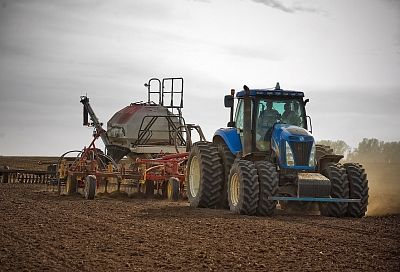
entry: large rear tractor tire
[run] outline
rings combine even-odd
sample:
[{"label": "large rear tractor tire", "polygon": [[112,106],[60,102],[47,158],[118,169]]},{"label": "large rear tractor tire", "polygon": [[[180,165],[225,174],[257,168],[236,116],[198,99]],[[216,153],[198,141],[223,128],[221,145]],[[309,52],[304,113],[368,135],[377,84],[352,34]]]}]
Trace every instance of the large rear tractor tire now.
[{"label": "large rear tractor tire", "polygon": [[272,163],[264,161],[259,161],[255,163],[256,170],[257,168],[259,187],[259,198],[257,210],[257,215],[265,216],[269,216],[273,214],[276,208],[277,201],[269,200],[268,197],[277,195],[278,189],[278,181],[279,183],[278,174],[276,168]]},{"label": "large rear tractor tire", "polygon": [[[345,198],[345,199],[349,198],[349,182],[347,177],[346,170],[342,164],[336,163],[329,163],[322,173],[325,176],[331,181],[331,191],[330,196],[333,198]],[[347,212],[348,204],[347,202],[335,202],[331,203],[320,203],[320,209],[321,215],[332,217],[342,217],[346,216]]]},{"label": "large rear tractor tire", "polygon": [[187,166],[187,172],[186,181],[187,193],[190,204],[192,207],[211,208],[215,208],[220,200],[222,190],[223,174],[223,167],[219,156],[218,149],[213,143],[207,142],[198,142],[193,145],[189,155]]},{"label": "large rear tractor tire", "polygon": [[361,202],[352,203],[348,203],[347,214],[350,217],[360,218],[364,216],[367,210],[368,202],[369,195],[368,194],[369,189],[368,184],[367,175],[365,169],[360,164],[356,163],[345,163],[344,166],[346,170],[349,182],[350,193],[350,198],[361,199]]},{"label": "large rear tractor tire", "polygon": [[168,180],[167,187],[167,196],[168,200],[173,201],[178,201],[179,199],[179,191],[180,183],[179,179],[172,177]]},{"label": "large rear tractor tire", "polygon": [[228,183],[230,174],[230,170],[234,162],[235,158],[235,157],[223,141],[218,141],[217,144],[219,153],[224,170],[223,175],[222,191],[219,205],[218,206],[223,209],[229,209],[228,196]]},{"label": "large rear tractor tire", "polygon": [[66,194],[73,194],[77,193],[77,181],[76,177],[72,176],[73,175],[69,175],[67,176],[66,187]]},{"label": "large rear tractor tire", "polygon": [[257,172],[253,162],[239,159],[235,161],[231,168],[230,174],[230,178],[228,184],[228,200],[231,211],[235,213],[247,215],[256,215],[259,199],[259,184]]},{"label": "large rear tractor tire", "polygon": [[91,200],[95,198],[96,193],[96,189],[97,183],[96,176],[92,175],[88,175],[85,180],[85,182],[84,195],[85,199]]}]

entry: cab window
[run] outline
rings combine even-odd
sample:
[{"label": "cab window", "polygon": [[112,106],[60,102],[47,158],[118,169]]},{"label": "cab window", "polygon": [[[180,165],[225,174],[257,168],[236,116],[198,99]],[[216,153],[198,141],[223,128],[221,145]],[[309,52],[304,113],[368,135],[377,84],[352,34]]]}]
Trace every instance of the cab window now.
[{"label": "cab window", "polygon": [[300,100],[294,99],[284,99],[280,100],[264,99],[260,99],[258,104],[257,125],[260,129],[262,128],[267,129],[273,126],[274,123],[279,122],[301,127],[306,128],[306,125],[303,107]]},{"label": "cab window", "polygon": [[243,114],[244,110],[243,105],[243,100],[241,99],[239,100],[238,101],[238,107],[237,105],[235,120],[236,124],[236,128],[243,130]]}]

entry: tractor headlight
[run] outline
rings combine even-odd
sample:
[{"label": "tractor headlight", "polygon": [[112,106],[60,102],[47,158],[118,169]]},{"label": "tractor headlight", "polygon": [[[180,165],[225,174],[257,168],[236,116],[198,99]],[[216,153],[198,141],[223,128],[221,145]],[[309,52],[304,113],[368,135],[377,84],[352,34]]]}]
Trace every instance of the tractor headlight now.
[{"label": "tractor headlight", "polygon": [[315,142],[313,142],[313,143],[310,155],[309,162],[309,166],[315,166],[315,155],[316,151]]},{"label": "tractor headlight", "polygon": [[294,166],[294,160],[293,153],[287,141],[286,143],[286,164],[289,166]]}]

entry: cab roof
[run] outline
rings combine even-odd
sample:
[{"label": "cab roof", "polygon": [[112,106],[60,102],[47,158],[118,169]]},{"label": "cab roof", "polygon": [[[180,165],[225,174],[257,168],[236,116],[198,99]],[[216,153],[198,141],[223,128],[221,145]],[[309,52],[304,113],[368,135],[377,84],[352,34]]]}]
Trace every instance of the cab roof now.
[{"label": "cab roof", "polygon": [[[277,89],[270,88],[272,89],[250,89],[250,96],[261,96],[265,97],[272,96],[277,96],[296,97],[304,97],[304,93],[300,91],[298,91]],[[246,91],[242,90],[238,92],[237,93],[235,97],[240,98],[244,97]]]}]

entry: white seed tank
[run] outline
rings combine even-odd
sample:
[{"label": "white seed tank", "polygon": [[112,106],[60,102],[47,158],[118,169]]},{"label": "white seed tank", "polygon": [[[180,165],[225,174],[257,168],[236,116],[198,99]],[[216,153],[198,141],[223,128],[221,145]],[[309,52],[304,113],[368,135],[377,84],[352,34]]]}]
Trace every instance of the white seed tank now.
[{"label": "white seed tank", "polygon": [[165,107],[160,105],[147,103],[135,103],[126,107],[115,113],[111,119],[107,123],[107,134],[110,144],[128,148],[132,148],[138,145],[174,145],[171,132],[183,125],[183,120],[178,116],[174,115]]}]

